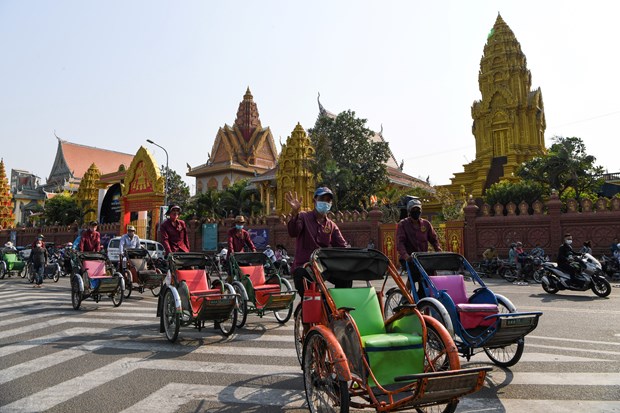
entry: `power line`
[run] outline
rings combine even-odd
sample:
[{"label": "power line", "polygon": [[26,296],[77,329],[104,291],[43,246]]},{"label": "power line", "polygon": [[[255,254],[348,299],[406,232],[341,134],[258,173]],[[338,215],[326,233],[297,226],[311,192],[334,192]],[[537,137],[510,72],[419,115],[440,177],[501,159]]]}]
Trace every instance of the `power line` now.
[{"label": "power line", "polygon": [[580,120],[578,120],[570,122],[560,125],[553,127],[556,128],[560,128],[566,126],[585,122],[593,120],[618,114],[620,114],[620,111],[616,111],[608,113],[599,115],[598,115],[588,118]]}]

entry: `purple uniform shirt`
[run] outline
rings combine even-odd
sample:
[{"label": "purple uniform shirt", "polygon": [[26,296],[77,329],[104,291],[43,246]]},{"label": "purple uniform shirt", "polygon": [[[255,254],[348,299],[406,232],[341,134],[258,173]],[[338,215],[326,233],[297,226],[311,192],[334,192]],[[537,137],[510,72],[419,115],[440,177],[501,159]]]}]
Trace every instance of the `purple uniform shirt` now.
[{"label": "purple uniform shirt", "polygon": [[318,248],[331,247],[346,247],[346,242],[341,233],[337,225],[331,220],[327,218],[323,218],[313,210],[309,212],[302,212],[291,218],[287,225],[289,235],[296,238],[296,246],[294,258],[293,268],[297,268],[308,262],[313,251]]},{"label": "purple uniform shirt", "polygon": [[397,248],[400,259],[405,260],[407,256],[414,252],[427,252],[429,242],[436,251],[442,251],[437,238],[437,235],[429,221],[424,219],[413,220],[410,216],[408,218],[401,220],[398,224],[396,235],[397,239]]},{"label": "purple uniform shirt", "polygon": [[174,222],[170,219],[168,219],[162,223],[160,229],[161,240],[165,250],[165,254],[169,254],[171,252],[189,252],[189,241],[185,222],[178,219]]},{"label": "purple uniform shirt", "polygon": [[250,235],[248,231],[244,229],[238,230],[235,228],[231,228],[228,232],[228,256],[234,252],[243,252],[246,245],[252,252],[256,252],[256,248],[251,239]]}]

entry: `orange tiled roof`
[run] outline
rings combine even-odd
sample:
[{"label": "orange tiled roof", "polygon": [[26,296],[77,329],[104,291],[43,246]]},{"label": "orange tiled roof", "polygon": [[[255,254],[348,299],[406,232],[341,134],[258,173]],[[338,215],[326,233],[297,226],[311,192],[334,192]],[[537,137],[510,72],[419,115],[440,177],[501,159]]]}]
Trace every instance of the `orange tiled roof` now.
[{"label": "orange tiled roof", "polygon": [[96,165],[102,174],[116,172],[122,163],[128,169],[135,155],[72,143],[61,140],[60,143],[64,158],[68,166],[74,177],[81,179],[93,162]]}]

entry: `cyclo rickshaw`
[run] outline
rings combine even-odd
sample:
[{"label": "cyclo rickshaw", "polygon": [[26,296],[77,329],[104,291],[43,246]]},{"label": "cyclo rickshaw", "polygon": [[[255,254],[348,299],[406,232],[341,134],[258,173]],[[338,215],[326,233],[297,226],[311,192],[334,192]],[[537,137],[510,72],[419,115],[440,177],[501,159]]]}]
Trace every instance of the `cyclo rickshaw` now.
[{"label": "cyclo rickshaw", "polygon": [[296,292],[288,280],[280,276],[268,256],[260,252],[240,252],[231,254],[228,261],[229,267],[229,280],[238,295],[238,310],[237,327],[241,328],[246,322],[248,313],[255,313],[261,318],[268,312],[273,311],[276,320],[283,325],[291,318]]},{"label": "cyclo rickshaw", "polygon": [[[305,326],[294,332],[301,334],[303,350],[302,367],[307,403],[311,412],[328,411],[348,412],[349,408],[373,408],[377,411],[392,411],[410,409],[453,412],[461,396],[478,391],[483,385],[489,367],[461,369],[457,350],[446,329],[436,320],[419,312],[414,300],[395,268],[381,252],[370,249],[317,249],[312,255],[309,268],[313,279],[305,290],[301,314]],[[403,302],[388,319],[384,321],[382,301],[384,290],[389,279],[394,281],[404,297]],[[352,288],[329,288],[325,281],[352,281]],[[380,291],[376,290],[373,282],[380,286]]]},{"label": "cyclo rickshaw", "polygon": [[200,331],[207,321],[212,321],[224,336],[229,336],[234,332],[237,316],[237,296],[233,287],[229,284],[220,279],[211,280],[207,270],[210,264],[209,258],[200,253],[192,253],[176,252],[168,254],[168,272],[164,280],[159,297],[157,315],[160,319],[160,332],[165,333],[168,340],[173,343],[178,337],[180,326],[187,326],[191,324]]},{"label": "cyclo rickshaw", "polygon": [[154,261],[149,252],[143,248],[133,248],[129,249],[124,249],[121,259],[125,266],[123,273],[126,287],[125,290],[125,299],[131,295],[133,289],[141,293],[148,289],[156,297],[159,295],[164,275],[156,266]]},{"label": "cyclo rickshaw", "polygon": [[108,296],[112,301],[115,308],[122,304],[125,285],[123,277],[120,273],[115,271],[106,254],[99,252],[75,252],[73,256],[72,268],[74,272],[71,278],[72,304],[75,310],[79,309],[82,301],[90,297],[92,297],[96,303],[104,296]]},{"label": "cyclo rickshaw", "polygon": [[[503,367],[511,367],[519,361],[524,351],[524,337],[536,328],[542,312],[518,312],[514,304],[507,298],[490,290],[467,260],[459,254],[450,252],[438,252],[436,253],[413,253],[411,263],[406,263],[408,275],[407,288],[413,285],[413,274],[416,270],[421,277],[424,297],[419,297],[415,289],[411,290],[420,312],[436,319],[444,325],[456,343],[459,353],[468,360],[475,354],[483,351],[496,365]],[[388,316],[405,300],[400,291],[393,289],[387,292],[384,312]],[[479,286],[468,295],[464,277],[470,277],[473,284]]]},{"label": "cyclo rickshaw", "polygon": [[8,248],[3,248],[0,252],[2,256],[2,260],[0,263],[0,279],[3,279],[7,274],[10,278],[11,273],[16,273],[21,275],[23,272],[25,267],[25,263],[22,259],[18,252],[14,249]]}]

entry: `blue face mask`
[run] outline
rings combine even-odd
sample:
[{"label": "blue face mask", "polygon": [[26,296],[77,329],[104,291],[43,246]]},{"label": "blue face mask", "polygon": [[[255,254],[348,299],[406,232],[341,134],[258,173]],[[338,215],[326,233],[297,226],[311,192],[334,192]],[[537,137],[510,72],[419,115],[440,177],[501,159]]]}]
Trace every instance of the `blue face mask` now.
[{"label": "blue face mask", "polygon": [[326,214],[331,208],[332,204],[331,202],[317,201],[316,204],[316,210],[321,214]]},{"label": "blue face mask", "polygon": [[237,224],[235,225],[236,229],[240,230],[243,229],[244,226],[242,225]]}]

